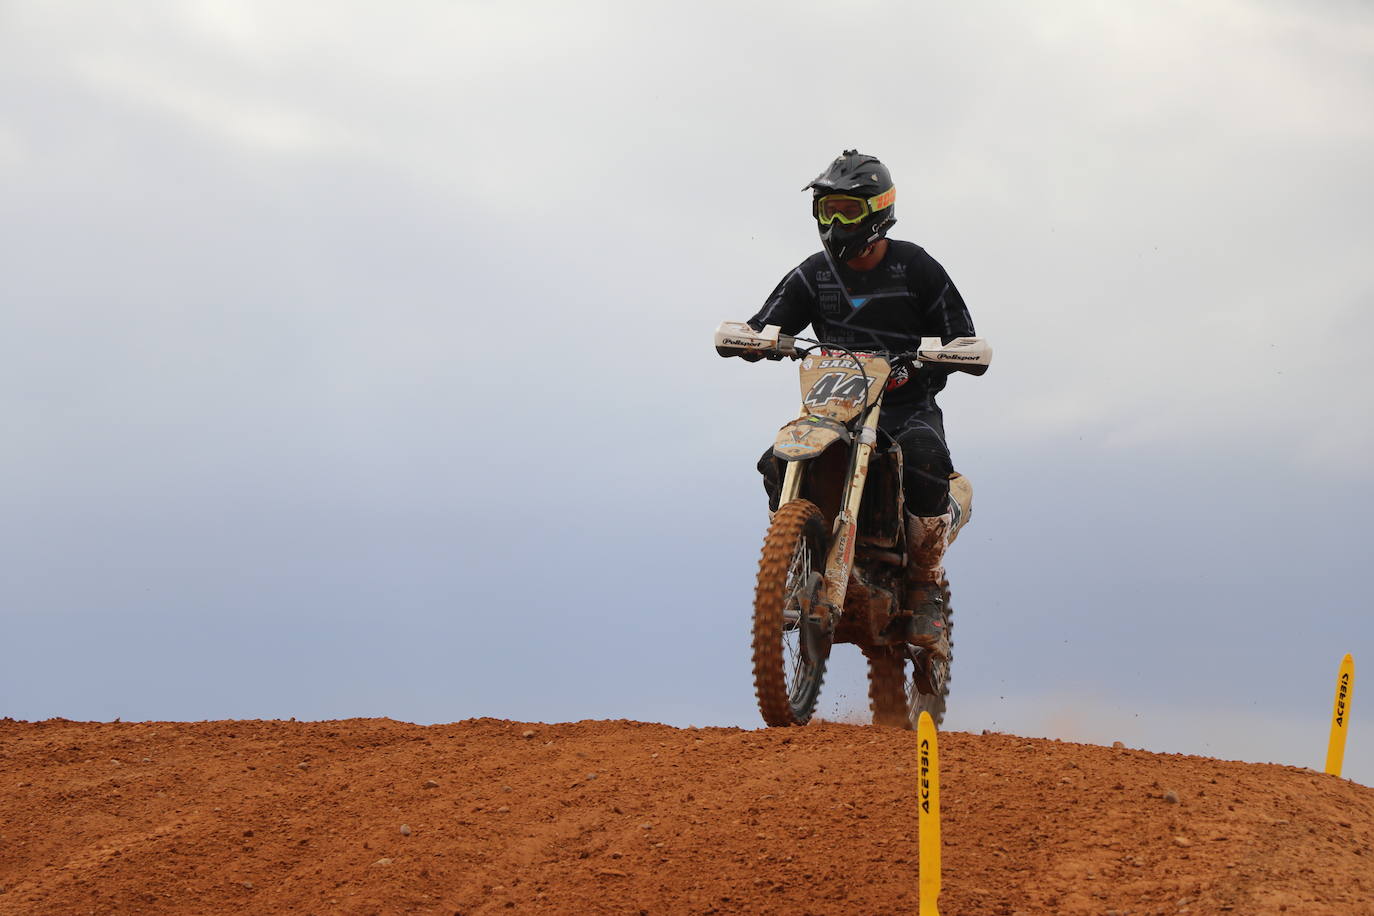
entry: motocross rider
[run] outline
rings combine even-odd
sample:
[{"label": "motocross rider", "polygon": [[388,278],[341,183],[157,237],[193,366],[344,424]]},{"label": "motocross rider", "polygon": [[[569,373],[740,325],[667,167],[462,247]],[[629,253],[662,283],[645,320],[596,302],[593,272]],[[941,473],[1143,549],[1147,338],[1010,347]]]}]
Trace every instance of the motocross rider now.
[{"label": "motocross rider", "polygon": [[[820,342],[856,349],[876,349],[897,352],[917,350],[922,337],[940,337],[942,343],[976,334],[969,311],[943,267],[918,244],[886,238],[895,221],[895,188],[887,167],[875,157],[847,149],[804,189],[813,190],[812,211],[824,247],[786,275],[748,324],[757,331],[774,324],[793,336],[810,324]],[[936,395],[945,387],[950,368],[896,361],[884,400],[878,425],[901,447],[909,561],[906,567],[904,605],[912,614],[907,640],[947,659],[949,652],[942,605],[942,559],[951,534],[963,520],[961,505],[949,495],[952,465]],[[778,507],[782,462],[768,450],[758,464],[773,511]]]}]

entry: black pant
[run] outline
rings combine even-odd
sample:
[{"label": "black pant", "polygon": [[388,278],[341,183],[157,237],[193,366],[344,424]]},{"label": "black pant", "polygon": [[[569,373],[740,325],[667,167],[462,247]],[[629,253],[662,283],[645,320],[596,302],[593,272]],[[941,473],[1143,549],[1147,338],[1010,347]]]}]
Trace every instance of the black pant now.
[{"label": "black pant", "polygon": [[[938,516],[948,511],[949,477],[953,468],[945,437],[942,412],[931,400],[909,405],[883,406],[878,428],[901,448],[903,459],[903,488],[907,511],[919,516]],[[776,510],[781,488],[783,462],[774,456],[771,447],[763,454],[758,464],[769,499],[770,509]]]}]

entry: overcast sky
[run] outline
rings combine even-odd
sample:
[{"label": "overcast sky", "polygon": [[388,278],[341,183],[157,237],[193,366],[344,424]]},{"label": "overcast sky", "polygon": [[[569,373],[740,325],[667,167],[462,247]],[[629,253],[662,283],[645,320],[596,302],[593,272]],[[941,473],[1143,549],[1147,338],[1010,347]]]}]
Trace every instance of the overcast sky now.
[{"label": "overcast sky", "polygon": [[[802,187],[846,146],[882,157],[898,183],[896,236],[921,243],[948,269],[997,355],[987,376],[954,378],[943,400],[955,462],[975,483],[975,520],[952,551],[957,659],[948,728],[1004,730],[1320,768],[1338,659],[1349,651],[1374,679],[1374,612],[1369,586],[1374,308],[1374,9],[1357,2],[886,3],[174,2],[114,5],[0,0],[0,715],[92,719],[390,716],[404,720],[633,718],[682,725],[757,724],[747,657],[752,578],[766,517],[752,461],[797,407],[793,366],[718,360],[709,343],[716,322],[749,317],[780,277],[819,246]],[[838,647],[821,712],[851,718],[867,705],[857,653]],[[1346,775],[1374,784],[1374,682],[1356,691]]]}]

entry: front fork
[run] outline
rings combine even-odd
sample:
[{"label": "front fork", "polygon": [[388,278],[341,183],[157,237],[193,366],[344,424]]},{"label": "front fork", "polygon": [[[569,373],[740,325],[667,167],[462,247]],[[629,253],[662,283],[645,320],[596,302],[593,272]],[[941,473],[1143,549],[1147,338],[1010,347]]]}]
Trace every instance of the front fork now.
[{"label": "front fork", "polygon": [[[865,486],[870,458],[876,442],[879,406],[874,404],[867,415],[858,435],[846,492],[832,530],[831,546],[828,552],[824,576],[825,593],[817,603],[828,608],[829,618],[827,624],[833,624],[838,618],[844,605],[857,537],[857,517]],[[787,462],[780,501],[780,506],[798,497],[801,484],[801,465],[806,462]]]}]

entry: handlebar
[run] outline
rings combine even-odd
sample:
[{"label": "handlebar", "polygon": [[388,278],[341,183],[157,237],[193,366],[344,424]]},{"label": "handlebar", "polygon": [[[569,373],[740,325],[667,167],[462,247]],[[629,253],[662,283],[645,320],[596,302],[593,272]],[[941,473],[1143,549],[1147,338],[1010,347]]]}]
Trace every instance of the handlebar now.
[{"label": "handlebar", "polygon": [[810,352],[813,347],[797,347],[798,342],[807,343],[848,353],[852,355],[862,354],[894,360],[905,359],[921,363],[941,365],[977,376],[986,372],[992,358],[992,349],[985,339],[977,337],[961,337],[944,344],[939,337],[923,337],[915,350],[896,352],[873,348],[853,348],[782,334],[780,326],[770,324],[758,332],[746,323],[722,322],[716,330],[714,340],[717,353],[723,357],[739,356],[747,360],[763,358],[778,360],[787,357],[798,359]]}]

